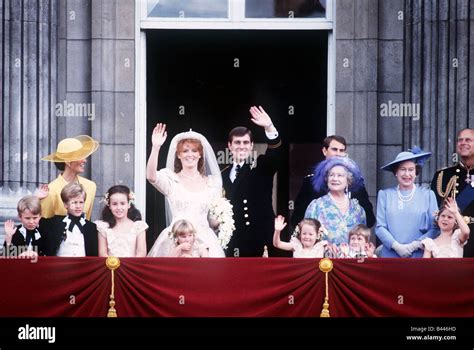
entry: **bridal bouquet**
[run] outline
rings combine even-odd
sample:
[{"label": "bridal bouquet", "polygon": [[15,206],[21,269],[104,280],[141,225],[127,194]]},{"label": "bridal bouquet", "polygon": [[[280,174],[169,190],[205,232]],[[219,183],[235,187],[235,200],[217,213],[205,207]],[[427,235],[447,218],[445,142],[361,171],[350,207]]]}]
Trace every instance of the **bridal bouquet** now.
[{"label": "bridal bouquet", "polygon": [[216,222],[217,226],[218,234],[218,240],[222,248],[226,249],[229,242],[235,229],[233,216],[233,212],[231,203],[226,199],[222,197],[215,199],[211,205],[209,211],[209,219]]}]

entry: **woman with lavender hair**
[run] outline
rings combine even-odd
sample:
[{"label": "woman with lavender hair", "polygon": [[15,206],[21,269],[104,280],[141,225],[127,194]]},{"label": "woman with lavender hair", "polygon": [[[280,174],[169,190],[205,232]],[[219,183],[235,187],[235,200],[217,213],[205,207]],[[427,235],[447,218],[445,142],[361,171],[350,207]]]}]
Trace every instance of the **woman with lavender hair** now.
[{"label": "woman with lavender hair", "polygon": [[324,190],[328,191],[328,194],[315,200],[310,203],[305,213],[305,218],[311,218],[319,221],[324,229],[325,233],[322,239],[326,240],[335,247],[343,243],[347,243],[349,231],[355,226],[359,224],[366,224],[366,217],[365,212],[356,199],[350,199],[350,191],[356,191],[363,186],[363,180],[360,170],[354,161],[345,157],[332,157],[318,164],[314,171],[316,175],[313,179],[313,185],[316,191]]}]

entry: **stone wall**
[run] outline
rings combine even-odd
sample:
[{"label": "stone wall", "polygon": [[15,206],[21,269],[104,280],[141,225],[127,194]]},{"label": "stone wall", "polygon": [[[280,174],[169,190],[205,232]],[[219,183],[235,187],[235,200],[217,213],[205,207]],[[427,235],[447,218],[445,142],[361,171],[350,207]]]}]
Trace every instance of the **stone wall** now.
[{"label": "stone wall", "polygon": [[[2,168],[0,173],[1,193],[0,216],[10,217],[15,214],[14,205],[19,197],[34,190],[38,184],[52,180],[57,174],[53,165],[39,160],[54,150],[59,139],[80,134],[88,134],[101,141],[99,151],[90,158],[87,176],[98,184],[98,198],[113,184],[134,185],[135,41],[135,2],[131,0],[6,0],[1,2],[2,29],[2,100],[0,117],[2,126],[1,147]],[[389,0],[335,0],[336,72],[336,132],[346,137],[349,143],[349,154],[359,163],[366,178],[367,188],[374,204],[377,190],[395,183],[392,175],[377,169],[403,149],[416,145],[434,153],[422,176],[422,182],[429,182],[435,169],[450,164],[455,147],[456,132],[465,126],[474,127],[474,78],[470,68],[474,66],[474,2],[467,0]],[[414,103],[420,106],[420,117],[382,117],[381,105],[390,103]],[[94,111],[93,117],[81,115],[63,116],[56,113],[57,105],[85,104]],[[94,217],[98,217],[101,205],[96,205]]]},{"label": "stone wall", "polygon": [[1,165],[0,179],[0,232],[3,232],[3,220],[16,217],[16,205],[18,200],[25,195],[32,193],[41,182],[46,182],[56,174],[49,164],[39,159],[49,153],[56,146],[57,118],[51,117],[56,103],[58,68],[57,64],[58,52],[58,4],[56,0],[29,1],[25,0],[5,0],[0,3],[0,15],[2,20],[0,57],[2,80],[0,123],[1,127],[0,148]]},{"label": "stone wall", "polygon": [[[474,66],[474,3],[467,0],[445,0],[441,1],[401,0],[380,1],[374,0],[336,0],[335,32],[336,36],[336,133],[347,137],[349,153],[360,165],[366,179],[367,188],[375,205],[376,190],[396,184],[392,174],[379,170],[380,166],[394,159],[397,153],[416,145],[433,152],[433,156],[424,168],[421,179],[425,183],[429,183],[435,170],[452,163],[457,131],[467,126],[474,127],[474,100],[473,92],[474,78],[469,68]],[[395,116],[396,112],[386,116],[382,111],[382,106],[413,104],[419,108],[419,115]]]},{"label": "stone wall", "polygon": [[58,100],[75,102],[90,103],[95,109],[95,116],[93,120],[76,119],[64,121],[59,127],[58,138],[81,133],[88,134],[101,142],[99,150],[89,159],[90,169],[90,178],[97,183],[97,196],[94,208],[93,218],[99,218],[101,207],[99,201],[110,186],[117,184],[123,184],[133,187],[134,175],[134,122],[135,104],[134,97],[135,79],[134,75],[135,63],[134,41],[135,29],[135,2],[131,0],[92,0],[88,1],[78,0],[60,0],[60,64],[59,75],[60,87]]}]

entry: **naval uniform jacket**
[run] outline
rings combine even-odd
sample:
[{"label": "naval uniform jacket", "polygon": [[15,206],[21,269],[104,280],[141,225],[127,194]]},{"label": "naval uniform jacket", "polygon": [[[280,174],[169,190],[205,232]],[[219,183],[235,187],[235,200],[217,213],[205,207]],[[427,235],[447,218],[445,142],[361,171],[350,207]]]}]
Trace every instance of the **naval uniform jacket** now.
[{"label": "naval uniform jacket", "polygon": [[230,200],[233,207],[234,219],[236,228],[226,250],[226,256],[231,257],[237,256],[244,257],[261,257],[264,251],[265,244],[272,256],[274,249],[272,242],[273,238],[275,214],[272,205],[273,178],[279,166],[279,158],[281,158],[281,140],[279,136],[272,140],[267,138],[267,149],[265,154],[259,156],[253,164],[244,163],[233,184],[230,179],[230,175],[233,165],[228,166],[222,170],[223,185],[226,198]]},{"label": "naval uniform jacket", "polygon": [[[474,257],[474,189],[473,182],[469,185],[466,181],[467,175],[467,168],[460,162],[455,164],[455,165],[438,170],[434,175],[431,185],[431,188],[435,194],[438,202],[438,205],[441,206],[445,198],[455,196],[457,202],[462,214],[468,223],[471,233],[466,245],[464,247],[464,257]],[[470,178],[474,180],[474,169],[470,169]]]}]

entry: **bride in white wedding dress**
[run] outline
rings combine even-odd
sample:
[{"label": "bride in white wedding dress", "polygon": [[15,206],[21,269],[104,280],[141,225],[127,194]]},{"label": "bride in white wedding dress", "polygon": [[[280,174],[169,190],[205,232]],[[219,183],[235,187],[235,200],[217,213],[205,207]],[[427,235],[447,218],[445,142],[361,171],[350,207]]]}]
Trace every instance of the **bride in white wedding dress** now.
[{"label": "bride in white wedding dress", "polygon": [[152,133],[152,148],[147,165],[147,180],[166,197],[167,228],[161,232],[148,254],[151,257],[168,257],[175,244],[170,233],[170,228],[176,220],[185,219],[191,222],[197,231],[196,240],[209,248],[209,257],[226,257],[215,233],[209,225],[208,216],[209,209],[213,201],[222,196],[222,181],[219,168],[213,150],[206,138],[201,134],[191,131],[178,134],[171,141],[167,159],[166,168],[157,171],[158,156],[161,147],[167,139],[166,124],[158,123]]}]

